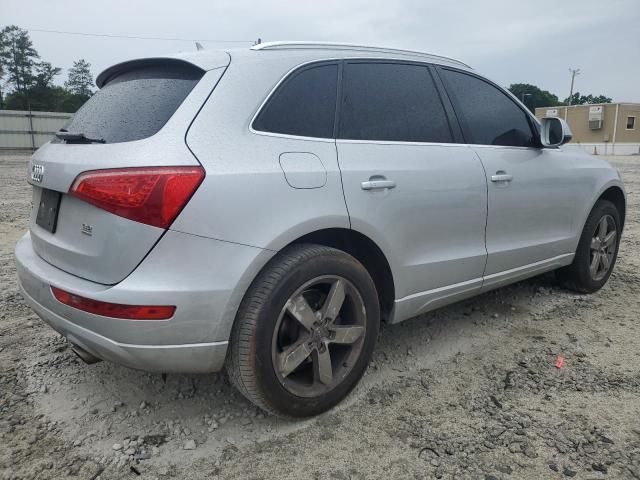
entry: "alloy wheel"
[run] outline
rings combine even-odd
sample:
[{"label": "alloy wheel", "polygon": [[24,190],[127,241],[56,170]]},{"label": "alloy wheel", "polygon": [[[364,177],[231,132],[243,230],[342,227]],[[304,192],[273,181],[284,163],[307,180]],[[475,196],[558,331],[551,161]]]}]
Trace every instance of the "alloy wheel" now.
[{"label": "alloy wheel", "polygon": [[590,247],[590,263],[589,268],[592,279],[598,281],[605,277],[609,271],[613,262],[616,251],[617,243],[617,233],[615,221],[612,216],[607,214],[600,219],[592,236]]},{"label": "alloy wheel", "polygon": [[366,310],[361,295],[352,283],[340,276],[328,275],[315,278],[306,283],[289,297],[278,318],[272,340],[272,359],[275,372],[282,386],[292,394],[303,397],[314,397],[324,394],[336,387],[348,374],[355,364],[361,353],[366,333]]}]

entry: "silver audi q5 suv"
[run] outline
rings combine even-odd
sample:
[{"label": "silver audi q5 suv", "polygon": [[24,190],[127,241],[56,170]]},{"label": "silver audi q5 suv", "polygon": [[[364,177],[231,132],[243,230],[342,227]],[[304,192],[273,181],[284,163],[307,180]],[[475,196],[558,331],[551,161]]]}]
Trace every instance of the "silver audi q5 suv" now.
[{"label": "silver audi q5 suv", "polygon": [[34,191],[29,232],[15,246],[19,281],[25,300],[42,319],[67,338],[74,351],[89,363],[102,359],[154,372],[215,372],[225,367],[232,381],[247,398],[270,413],[294,417],[312,416],[337,404],[357,384],[370,361],[382,320],[393,324],[461,299],[554,269],[563,284],[579,292],[594,292],[605,284],[613,270],[625,216],[625,193],[619,174],[604,160],[560,147],[572,136],[566,124],[559,118],[535,119],[515,97],[459,61],[425,53],[339,44],[277,42],[234,51],[206,51],[128,61],[107,69],[96,78],[99,90],[52,140],[32,155],[28,180]]}]

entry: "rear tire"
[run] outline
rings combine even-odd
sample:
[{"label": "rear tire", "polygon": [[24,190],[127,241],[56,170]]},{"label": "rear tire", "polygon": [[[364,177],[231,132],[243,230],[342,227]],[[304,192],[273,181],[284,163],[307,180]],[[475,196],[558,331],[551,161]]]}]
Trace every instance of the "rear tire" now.
[{"label": "rear tire", "polygon": [[368,272],[355,258],[337,249],[311,244],[298,244],[290,247],[279,253],[255,279],[241,303],[232,331],[226,367],[231,381],[245,397],[261,408],[278,416],[291,417],[308,417],[326,411],[341,401],[359,381],[369,364],[375,345],[379,328],[379,302],[375,285]]},{"label": "rear tire", "polygon": [[617,257],[621,232],[620,228],[621,224],[619,212],[612,202],[605,200],[599,200],[592,210],[585,224],[572,265],[556,270],[556,276],[564,287],[580,293],[593,293],[606,284],[613,270]]}]

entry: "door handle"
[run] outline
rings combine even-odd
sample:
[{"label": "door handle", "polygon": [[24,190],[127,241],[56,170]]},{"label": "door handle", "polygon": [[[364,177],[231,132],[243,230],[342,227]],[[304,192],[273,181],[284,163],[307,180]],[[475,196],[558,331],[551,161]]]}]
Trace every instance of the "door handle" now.
[{"label": "door handle", "polygon": [[386,188],[389,189],[395,188],[396,184],[394,181],[388,180],[371,180],[367,181],[361,182],[361,187],[363,190],[384,189]]},{"label": "door handle", "polygon": [[491,176],[491,181],[494,182],[510,182],[513,180],[513,176],[503,171],[497,171],[496,174]]}]

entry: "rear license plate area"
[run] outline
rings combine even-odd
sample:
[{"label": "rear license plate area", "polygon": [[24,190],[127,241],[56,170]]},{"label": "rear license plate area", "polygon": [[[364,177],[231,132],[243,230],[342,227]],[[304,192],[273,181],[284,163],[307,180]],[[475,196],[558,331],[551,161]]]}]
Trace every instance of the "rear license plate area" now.
[{"label": "rear license plate area", "polygon": [[60,203],[62,194],[56,191],[44,189],[42,191],[39,205],[36,220],[36,224],[51,233],[55,233]]}]

